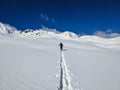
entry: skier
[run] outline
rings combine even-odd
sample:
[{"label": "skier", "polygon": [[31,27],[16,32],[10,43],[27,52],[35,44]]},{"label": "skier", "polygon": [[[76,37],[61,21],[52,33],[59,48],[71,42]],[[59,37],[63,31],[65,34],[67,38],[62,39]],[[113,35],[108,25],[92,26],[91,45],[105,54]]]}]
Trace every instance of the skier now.
[{"label": "skier", "polygon": [[60,46],[60,50],[63,51],[63,44],[61,43],[58,45]]}]

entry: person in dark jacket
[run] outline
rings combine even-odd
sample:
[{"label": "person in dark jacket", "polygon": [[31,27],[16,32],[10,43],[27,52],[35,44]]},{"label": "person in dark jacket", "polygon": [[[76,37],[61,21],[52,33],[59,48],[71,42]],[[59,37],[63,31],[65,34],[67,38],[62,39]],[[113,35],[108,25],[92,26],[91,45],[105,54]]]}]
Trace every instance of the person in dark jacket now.
[{"label": "person in dark jacket", "polygon": [[63,44],[61,42],[59,45],[60,47],[61,52],[63,49]]}]

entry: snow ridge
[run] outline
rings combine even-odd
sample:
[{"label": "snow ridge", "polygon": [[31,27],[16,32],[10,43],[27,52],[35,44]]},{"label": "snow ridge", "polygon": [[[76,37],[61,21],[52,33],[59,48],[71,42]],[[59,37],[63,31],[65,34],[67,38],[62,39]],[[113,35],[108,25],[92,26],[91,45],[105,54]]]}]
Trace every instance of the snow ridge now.
[{"label": "snow ridge", "polygon": [[[103,38],[98,36],[92,35],[88,35],[80,36],[72,32],[67,31],[63,32],[60,32],[55,29],[51,29],[43,27],[42,29],[35,30],[31,29],[27,29],[23,31],[22,30],[18,30],[14,27],[7,24],[0,23],[0,35],[7,36],[22,37],[36,37],[40,38],[38,37],[47,38],[51,38],[60,39],[69,40],[73,40],[84,41],[82,40],[89,41],[94,41],[94,42],[98,41],[102,41],[106,39],[107,41],[107,39],[111,40],[110,39],[112,40],[114,38]],[[120,39],[120,37],[115,37],[115,38],[118,42]]]},{"label": "snow ridge", "polygon": [[34,37],[41,37],[50,38],[65,39],[77,39],[78,37],[78,35],[72,32],[66,31],[64,32],[60,32],[55,29],[51,29],[43,27],[42,29],[35,30],[31,29],[27,29],[23,31],[22,30],[18,30],[14,27],[7,24],[0,23],[0,35],[11,36],[18,36],[22,37],[20,36],[25,37],[29,37],[27,36]]},{"label": "snow ridge", "polygon": [[7,35],[8,36],[13,35],[18,36],[19,33],[20,35],[20,31],[18,30],[14,27],[7,24],[0,23],[0,35]]}]

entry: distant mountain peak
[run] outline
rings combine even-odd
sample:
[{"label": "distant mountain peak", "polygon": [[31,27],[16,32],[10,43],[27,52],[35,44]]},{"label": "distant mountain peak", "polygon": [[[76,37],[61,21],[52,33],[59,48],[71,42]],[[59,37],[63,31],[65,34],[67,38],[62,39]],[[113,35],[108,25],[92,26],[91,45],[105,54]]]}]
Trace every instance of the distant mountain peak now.
[{"label": "distant mountain peak", "polygon": [[0,22],[0,34],[3,35],[14,35],[20,33],[20,31],[18,31],[15,27],[11,26],[8,24],[4,24]]},{"label": "distant mountain peak", "polygon": [[19,36],[17,35],[22,36],[29,36],[33,37],[31,36],[36,37],[43,37],[54,38],[69,39],[77,39],[78,37],[79,36],[75,34],[75,33],[67,31],[63,32],[60,32],[55,29],[51,29],[44,27],[42,27],[42,29],[35,30],[31,29],[27,29],[23,31],[18,30],[14,27],[9,25],[10,24],[6,24],[0,23],[0,34],[3,35],[8,35],[9,36],[10,35]]},{"label": "distant mountain peak", "polygon": [[59,35],[59,36],[63,38],[67,38],[66,39],[68,38],[71,39],[69,38],[73,39],[77,39],[78,37],[78,35],[72,32],[66,31],[62,33]]},{"label": "distant mountain peak", "polygon": [[[100,38],[99,34],[100,36],[101,34],[101,32],[97,33],[98,35],[95,34],[96,35],[85,35],[81,37],[78,35],[74,33],[69,31],[61,32],[55,29],[50,29],[45,27],[41,27],[43,28],[37,30],[29,29],[24,30],[24,31],[16,29],[15,27],[8,25],[10,24],[5,24],[0,22],[0,35],[9,36],[17,36],[28,37],[26,36],[33,37],[41,37],[50,38],[63,39],[78,40],[76,39],[85,40],[90,40],[102,38],[102,36]],[[103,36],[105,36],[109,37],[107,36],[112,37],[116,38],[114,37],[119,37],[120,35],[120,34],[114,33],[105,35],[107,34],[103,33],[102,34]],[[104,38],[106,37],[103,37],[103,39]]]}]

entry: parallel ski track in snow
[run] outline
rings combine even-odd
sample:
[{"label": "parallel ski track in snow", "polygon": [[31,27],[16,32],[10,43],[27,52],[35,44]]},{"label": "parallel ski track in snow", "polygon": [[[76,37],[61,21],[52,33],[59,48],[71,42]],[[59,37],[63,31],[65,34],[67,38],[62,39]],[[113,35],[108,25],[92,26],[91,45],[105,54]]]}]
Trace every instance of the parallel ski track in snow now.
[{"label": "parallel ski track in snow", "polygon": [[72,90],[71,80],[69,70],[68,70],[65,58],[64,53],[65,52],[61,51],[61,55],[60,68],[61,69],[60,76],[60,84],[59,89],[62,90]]}]

